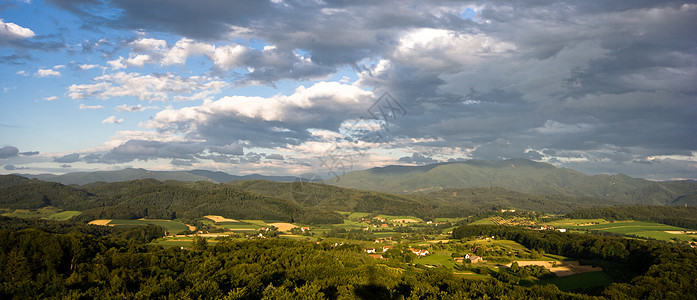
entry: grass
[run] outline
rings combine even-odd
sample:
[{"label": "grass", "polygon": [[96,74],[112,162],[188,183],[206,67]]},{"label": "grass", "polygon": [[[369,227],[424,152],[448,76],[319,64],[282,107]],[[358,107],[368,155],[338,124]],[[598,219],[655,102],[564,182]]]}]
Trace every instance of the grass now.
[{"label": "grass", "polygon": [[544,223],[550,225],[557,227],[562,226],[560,227],[567,226],[567,227],[571,226],[578,227],[576,226],[586,227],[580,225],[587,224],[597,223],[600,224],[604,224],[610,222],[603,219],[561,219],[563,220],[558,220]]},{"label": "grass", "polygon": [[231,230],[242,229],[246,231],[245,229],[257,229],[261,227],[255,224],[239,223],[233,223],[235,224],[230,223],[232,224],[217,225],[220,227]]},{"label": "grass", "polygon": [[612,279],[605,271],[599,271],[595,272],[590,272],[561,277],[550,278],[538,281],[538,284],[546,285],[547,284],[555,284],[560,290],[568,292],[569,291],[584,289],[596,287],[601,287],[609,285],[612,283]]},{"label": "grass", "polygon": [[443,266],[450,268],[455,267],[455,261],[449,255],[441,254],[433,254],[424,257],[415,259],[414,262],[416,264],[426,265]]},{"label": "grass", "polygon": [[667,241],[674,239],[686,241],[692,241],[696,236],[681,234],[671,234],[664,231],[691,231],[688,229],[683,228],[657,223],[633,221],[621,221],[619,222],[605,223],[596,225],[582,226],[570,226],[568,228],[586,230],[595,230],[611,232],[615,233],[633,235]]},{"label": "grass", "polygon": [[396,232],[389,231],[387,232],[373,232],[374,236],[377,238],[383,238],[390,237],[394,236]]},{"label": "grass", "polygon": [[124,227],[143,226],[149,224],[151,224],[163,227],[165,230],[171,234],[175,234],[187,231],[188,229],[185,225],[176,221],[168,220],[133,220],[115,219],[108,224],[119,227]]},{"label": "grass", "polygon": [[468,224],[469,225],[496,225],[488,218],[483,218],[485,219],[481,219]]},{"label": "grass", "polygon": [[331,225],[334,227],[343,228],[348,230],[351,229],[361,229],[367,226],[366,224],[360,223],[353,221],[345,219],[342,221],[344,221],[343,224],[339,224]]},{"label": "grass", "polygon": [[391,221],[397,219],[410,219],[414,220],[418,222],[422,222],[424,221],[420,218],[412,216],[401,216],[387,215],[383,215],[381,214],[377,217],[383,218],[387,221]]},{"label": "grass", "polygon": [[37,209],[25,209],[7,210],[3,210],[2,215],[7,217],[28,218],[39,218],[44,219],[61,221],[65,221],[75,216],[80,214],[82,212],[76,211],[63,211],[57,208],[48,206],[50,207],[44,207]]},{"label": "grass", "polygon": [[51,220],[61,221],[65,221],[71,218],[80,214],[82,213],[79,211],[63,211],[51,215],[47,218]]},{"label": "grass", "polygon": [[355,221],[361,218],[371,215],[371,213],[367,213],[355,212],[353,213],[351,213],[348,217],[349,220]]},{"label": "grass", "polygon": [[261,227],[269,227],[269,225],[265,222],[261,220],[239,220],[242,222],[257,225]]}]

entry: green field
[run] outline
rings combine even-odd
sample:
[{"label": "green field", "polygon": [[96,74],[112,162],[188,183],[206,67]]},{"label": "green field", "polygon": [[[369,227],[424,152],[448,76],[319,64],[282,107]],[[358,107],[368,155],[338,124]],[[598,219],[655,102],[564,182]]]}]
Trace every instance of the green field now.
[{"label": "green field", "polygon": [[255,230],[261,228],[261,226],[255,224],[241,223],[227,223],[222,225],[218,225],[218,227],[220,227],[233,231],[237,230],[240,231],[244,231],[249,232],[251,228],[251,230]]},{"label": "green field", "polygon": [[444,266],[450,268],[455,267],[455,262],[451,256],[443,254],[433,254],[421,258],[417,258],[414,262],[416,264],[427,265],[440,266]]},{"label": "green field", "polygon": [[108,224],[118,227],[124,227],[143,226],[149,224],[151,224],[163,227],[167,232],[171,234],[175,234],[187,231],[188,229],[185,225],[179,222],[170,220],[135,220],[115,219]]},{"label": "green field", "polygon": [[483,218],[485,219],[481,219],[468,224],[466,225],[496,225],[488,218]]},{"label": "green field", "polygon": [[61,221],[65,221],[71,218],[80,214],[82,213],[79,211],[63,211],[51,215],[47,217],[48,219],[52,220]]},{"label": "green field", "polygon": [[348,217],[349,220],[355,221],[361,218],[371,215],[371,213],[367,213],[355,212],[353,213],[351,213]]},{"label": "green field", "polygon": [[82,212],[76,211],[64,211],[60,209],[53,207],[44,207],[37,209],[27,209],[5,210],[2,211],[2,216],[10,217],[25,218],[36,218],[53,220],[62,221],[68,220],[74,216],[78,215]]},{"label": "green field", "polygon": [[692,231],[688,229],[663,224],[648,222],[631,221],[611,222],[605,221],[606,223],[584,226],[569,226],[566,228],[580,230],[595,230],[604,231],[622,234],[633,235],[667,241],[673,239],[688,241],[697,240],[697,235],[675,234],[669,233],[665,231]]},{"label": "green field", "polygon": [[542,280],[537,283],[540,284],[553,284],[563,291],[568,291],[584,289],[595,287],[601,287],[609,285],[612,283],[612,279],[605,271],[598,271],[596,272],[590,272],[561,277],[556,277]]}]

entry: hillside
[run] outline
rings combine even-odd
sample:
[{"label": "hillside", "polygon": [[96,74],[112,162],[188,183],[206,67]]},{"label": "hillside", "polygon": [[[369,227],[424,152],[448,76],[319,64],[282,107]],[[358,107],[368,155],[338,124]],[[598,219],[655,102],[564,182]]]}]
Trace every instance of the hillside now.
[{"label": "hillside", "polygon": [[35,175],[23,174],[18,175],[31,179],[35,178],[44,181],[61,183],[67,185],[82,185],[97,182],[119,182],[143,179],[154,179],[160,181],[172,180],[193,182],[200,181],[209,181],[219,183],[234,181],[253,180],[261,179],[273,181],[286,182],[290,182],[294,181],[298,178],[294,176],[268,176],[256,174],[246,175],[240,176],[218,171],[198,170],[182,171],[151,171],[143,169],[128,168],[123,170],[111,171],[79,172],[67,173],[62,175],[44,174]]},{"label": "hillside", "polygon": [[324,180],[325,183],[343,187],[364,189],[383,192],[400,193],[430,192],[453,188],[499,187],[519,192],[538,194],[563,194],[584,197],[593,197],[607,199],[626,204],[661,205],[696,205],[697,183],[692,181],[674,182],[654,182],[642,179],[632,178],[623,174],[590,176],[570,169],[555,167],[549,164],[520,159],[497,161],[482,161],[472,160],[463,162],[445,163],[422,166],[391,166],[351,172],[340,177]]}]

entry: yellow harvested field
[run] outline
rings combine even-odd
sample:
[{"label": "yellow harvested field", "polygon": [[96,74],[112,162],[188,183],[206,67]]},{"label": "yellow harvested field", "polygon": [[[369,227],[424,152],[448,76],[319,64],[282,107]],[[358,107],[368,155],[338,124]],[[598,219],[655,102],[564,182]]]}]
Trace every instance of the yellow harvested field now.
[{"label": "yellow harvested field", "polygon": [[[589,265],[581,266],[578,261],[566,261],[562,262],[558,261],[518,261],[518,265],[521,267],[531,265],[535,265],[542,266],[548,269],[553,273],[559,277],[562,277],[582,273],[598,271],[602,271],[602,268],[598,267],[593,267]],[[509,268],[512,264],[512,263],[505,265]],[[556,266],[552,266],[554,263]]]},{"label": "yellow harvested field", "polygon": [[232,219],[225,218],[221,216],[213,215],[206,215],[208,216],[203,216],[217,223],[222,222],[239,222],[239,221]]},{"label": "yellow harvested field", "polygon": [[269,223],[269,225],[278,228],[279,231],[289,231],[293,228],[299,227],[290,223]]},{"label": "yellow harvested field", "polygon": [[393,219],[392,222],[399,223],[418,223],[419,221],[412,219]]},{"label": "yellow harvested field", "polygon": [[196,228],[195,226],[183,223],[181,224],[185,224],[183,225],[187,226],[188,230],[193,232],[197,229]]},{"label": "yellow harvested field", "polygon": [[94,220],[89,222],[88,224],[93,225],[107,226],[112,220],[113,219],[97,219],[99,220]]}]

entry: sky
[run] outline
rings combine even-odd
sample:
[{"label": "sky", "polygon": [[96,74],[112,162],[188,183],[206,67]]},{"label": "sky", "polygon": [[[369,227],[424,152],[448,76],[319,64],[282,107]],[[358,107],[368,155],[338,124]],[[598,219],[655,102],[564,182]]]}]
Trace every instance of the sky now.
[{"label": "sky", "polygon": [[236,174],[297,175],[311,173],[326,178],[350,171],[388,165],[416,165],[461,160],[526,158],[592,174],[623,174],[653,180],[697,179],[697,1],[458,1],[200,0],[141,1],[127,0],[11,0],[0,2],[0,174],[29,174],[122,169],[132,167],[160,170],[206,169]]}]

